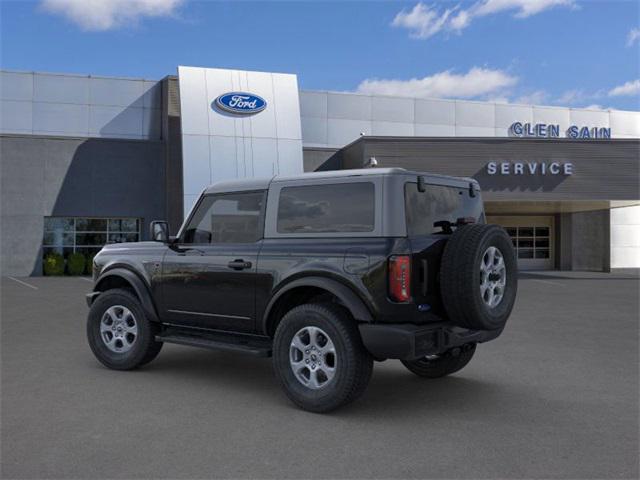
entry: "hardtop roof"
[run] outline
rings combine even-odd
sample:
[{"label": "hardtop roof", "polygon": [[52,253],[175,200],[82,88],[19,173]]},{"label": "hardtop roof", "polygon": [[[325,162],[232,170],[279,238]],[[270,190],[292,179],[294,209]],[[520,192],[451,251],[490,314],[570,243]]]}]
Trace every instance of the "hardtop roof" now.
[{"label": "hardtop roof", "polygon": [[433,174],[426,172],[412,171],[401,168],[368,168],[366,169],[334,170],[330,171],[310,172],[294,175],[276,175],[272,177],[268,177],[241,179],[217,182],[208,187],[204,191],[205,194],[259,190],[267,190],[272,183],[290,182],[337,178],[360,177],[374,177],[394,175],[413,176],[424,176],[427,183],[437,183],[460,185],[461,182],[466,183],[472,183],[477,186],[478,182],[474,179],[470,178]]}]

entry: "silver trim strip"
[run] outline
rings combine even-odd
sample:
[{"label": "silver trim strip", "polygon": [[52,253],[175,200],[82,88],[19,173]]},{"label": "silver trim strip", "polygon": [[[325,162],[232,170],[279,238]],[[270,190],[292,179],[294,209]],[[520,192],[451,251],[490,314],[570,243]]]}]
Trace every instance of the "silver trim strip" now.
[{"label": "silver trim strip", "polygon": [[195,312],[179,310],[175,310],[169,309],[168,311],[172,313],[184,314],[204,316],[214,317],[227,318],[232,318],[246,320],[251,320],[250,317],[231,315],[217,314],[207,313]]}]

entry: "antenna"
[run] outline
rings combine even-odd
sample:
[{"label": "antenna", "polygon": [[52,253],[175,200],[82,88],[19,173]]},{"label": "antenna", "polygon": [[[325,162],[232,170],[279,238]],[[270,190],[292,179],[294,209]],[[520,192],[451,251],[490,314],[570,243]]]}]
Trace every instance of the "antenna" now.
[{"label": "antenna", "polygon": [[374,168],[378,166],[378,162],[375,157],[370,157],[368,161],[365,162],[363,166],[366,168]]}]

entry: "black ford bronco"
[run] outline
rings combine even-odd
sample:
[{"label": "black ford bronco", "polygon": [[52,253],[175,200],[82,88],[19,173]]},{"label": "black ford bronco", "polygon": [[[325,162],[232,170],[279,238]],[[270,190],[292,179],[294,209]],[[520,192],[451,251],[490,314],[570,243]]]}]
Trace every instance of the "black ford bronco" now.
[{"label": "black ford bronco", "polygon": [[154,359],[165,342],[272,357],[276,375],[290,399],[305,410],[327,412],[359,397],[368,385],[374,360],[399,359],[412,372],[427,379],[444,376],[460,370],[471,360],[477,345],[500,336],[514,304],[517,287],[517,267],[511,240],[500,226],[486,224],[477,181],[394,169],[366,169],[225,182],[206,188],[176,236],[169,236],[167,222],[155,221],[150,226],[153,241],[106,245],[94,259],[95,290],[86,297],[90,308],[87,325],[88,342],[97,359],[109,368],[125,370],[142,366]]}]

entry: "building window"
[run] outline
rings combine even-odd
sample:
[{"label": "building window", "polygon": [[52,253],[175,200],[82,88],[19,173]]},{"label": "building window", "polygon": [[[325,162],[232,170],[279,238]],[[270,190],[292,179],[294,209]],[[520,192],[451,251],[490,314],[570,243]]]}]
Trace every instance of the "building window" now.
[{"label": "building window", "polygon": [[550,231],[549,227],[506,227],[505,229],[511,238],[519,259],[548,259],[550,254]]},{"label": "building window", "polygon": [[70,253],[77,252],[88,255],[97,253],[105,244],[110,243],[135,242],[140,240],[140,232],[141,220],[136,218],[91,218],[69,217],[45,217],[44,222],[43,253],[44,257],[50,253],[57,253],[62,255],[66,258]]}]

